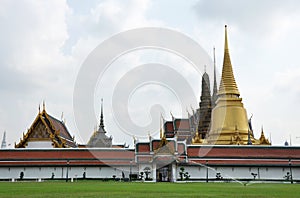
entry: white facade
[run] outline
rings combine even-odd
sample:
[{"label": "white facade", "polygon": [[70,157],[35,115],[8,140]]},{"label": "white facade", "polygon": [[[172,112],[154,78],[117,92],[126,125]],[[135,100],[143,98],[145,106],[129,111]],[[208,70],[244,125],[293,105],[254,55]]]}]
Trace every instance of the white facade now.
[{"label": "white facade", "polygon": [[[125,177],[129,179],[130,169],[133,174],[138,174],[144,171],[145,167],[150,167],[150,172],[149,176],[153,181],[157,181],[156,164],[144,164],[142,165],[129,167],[129,166],[112,167],[108,166],[96,167],[84,167],[78,166],[74,167],[70,166],[67,174],[67,166],[44,167],[32,167],[28,166],[24,167],[0,167],[0,179],[12,180],[13,179],[18,180],[22,171],[24,174],[24,179],[49,179],[52,177],[55,179],[66,179],[68,173],[68,178],[83,178],[85,172],[85,178],[94,179],[110,179],[114,177],[117,178],[122,178],[122,174],[124,173]],[[180,181],[180,168],[184,167],[184,171],[189,173],[190,177],[190,181],[206,181],[207,178],[209,181],[216,180],[218,172],[223,180],[253,180],[255,175],[255,179],[266,180],[272,181],[273,180],[286,180],[286,176],[290,171],[290,167],[240,167],[234,166],[230,167],[226,166],[210,167],[207,168],[203,166],[180,166],[173,163],[169,169],[171,176],[170,181]],[[293,180],[300,180],[300,167],[291,167],[292,171]]]},{"label": "white facade", "polygon": [[[72,167],[70,166],[67,174],[67,167],[58,166],[56,167],[0,167],[0,179],[4,179],[9,180],[13,179],[17,180],[21,178],[20,177],[21,172],[25,173],[23,179],[50,179],[53,175],[53,179],[61,179],[72,178],[74,179],[79,178],[83,178],[85,172],[85,178],[94,179],[112,179],[115,175],[115,178],[122,178],[122,171],[127,179],[129,178],[130,168],[128,167],[111,167],[107,166],[101,167]],[[137,169],[134,167],[132,167],[132,173],[137,173]]]}]

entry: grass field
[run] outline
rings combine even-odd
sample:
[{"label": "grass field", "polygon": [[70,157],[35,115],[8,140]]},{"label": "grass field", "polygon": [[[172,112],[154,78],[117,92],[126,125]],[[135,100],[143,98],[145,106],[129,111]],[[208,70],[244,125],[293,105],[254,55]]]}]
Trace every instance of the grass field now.
[{"label": "grass field", "polygon": [[72,183],[67,183],[62,181],[60,182],[14,182],[16,183],[4,182],[0,182],[0,197],[44,197],[42,198],[51,197],[132,197],[153,197],[157,198],[162,197],[238,197],[285,197],[300,197],[300,184],[258,184],[258,183],[245,186],[238,183],[145,183],[113,182],[91,181],[80,181]]}]

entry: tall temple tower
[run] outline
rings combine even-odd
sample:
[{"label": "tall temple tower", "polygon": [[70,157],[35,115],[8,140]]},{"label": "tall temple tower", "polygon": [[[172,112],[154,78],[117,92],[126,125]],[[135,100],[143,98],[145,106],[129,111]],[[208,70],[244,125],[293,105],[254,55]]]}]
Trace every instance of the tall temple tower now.
[{"label": "tall temple tower", "polygon": [[212,109],[211,104],[212,104],[210,90],[210,80],[208,75],[205,70],[205,72],[202,77],[202,89],[199,106],[200,107],[199,112],[199,113],[198,134],[200,139],[204,139],[209,130],[211,119],[211,113]]},{"label": "tall temple tower", "polygon": [[216,72],[216,67],[215,52],[215,48],[213,48],[213,55],[214,71],[214,82],[213,87],[212,102],[212,109],[216,106],[216,102],[218,97],[217,92],[218,92],[217,87]]},{"label": "tall temple tower", "polygon": [[260,144],[259,140],[254,139],[253,134],[249,132],[249,128],[247,114],[242,102],[242,98],[240,98],[240,94],[235,80],[231,63],[228,45],[227,30],[227,26],[225,26],[225,44],[223,64],[222,75],[215,108],[212,110],[211,127],[207,137],[205,141],[209,144],[228,145],[232,144],[239,145],[247,145],[250,138],[251,144]]}]

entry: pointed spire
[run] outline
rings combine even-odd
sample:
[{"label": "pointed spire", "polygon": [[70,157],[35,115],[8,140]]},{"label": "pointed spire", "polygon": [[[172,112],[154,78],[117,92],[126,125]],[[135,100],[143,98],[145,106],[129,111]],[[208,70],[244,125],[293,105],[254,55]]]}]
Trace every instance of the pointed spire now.
[{"label": "pointed spire", "polygon": [[39,103],[38,110],[40,114],[40,105]]},{"label": "pointed spire", "polygon": [[227,25],[225,25],[225,37],[224,54],[223,65],[222,76],[220,84],[220,87],[218,95],[225,95],[229,94],[230,95],[235,95],[239,96],[240,95],[234,76],[231,62],[230,57],[228,44],[227,29]]},{"label": "pointed spire", "polygon": [[261,130],[261,139],[262,137],[265,138],[263,127],[262,125]]},{"label": "pointed spire", "polygon": [[[203,75],[202,78],[202,84],[201,95],[200,99],[201,101],[204,100],[209,100],[210,102],[211,98],[210,86],[210,82],[209,77],[205,70]],[[206,65],[205,67],[204,65],[205,69],[206,70]],[[199,105],[200,107],[200,104]]]},{"label": "pointed spire", "polygon": [[6,131],[4,131],[3,136],[1,147],[3,149],[4,147],[5,149],[7,145],[6,144]]},{"label": "pointed spire", "polygon": [[199,134],[199,137],[200,139],[204,139],[206,135],[209,130],[211,115],[211,104],[212,104],[211,100],[210,81],[208,74],[205,72],[202,77],[202,84],[201,89],[202,87],[199,105],[199,118],[197,127],[198,129],[197,130]]},{"label": "pointed spire", "polygon": [[260,144],[267,145],[271,145],[270,141],[265,137],[263,129],[263,127],[262,125],[261,131],[261,135],[259,139],[260,143]]},{"label": "pointed spire", "polygon": [[101,108],[100,121],[99,130],[101,127],[104,132],[105,132],[104,128],[104,124],[103,111],[103,97],[101,100]]},{"label": "pointed spire", "polygon": [[43,99],[43,111],[45,111],[45,101]]},{"label": "pointed spire", "polygon": [[218,96],[217,97],[218,91],[217,87],[216,72],[216,66],[215,51],[215,46],[213,49],[213,56],[214,72],[214,81],[213,88],[212,103],[212,107],[215,107]]}]

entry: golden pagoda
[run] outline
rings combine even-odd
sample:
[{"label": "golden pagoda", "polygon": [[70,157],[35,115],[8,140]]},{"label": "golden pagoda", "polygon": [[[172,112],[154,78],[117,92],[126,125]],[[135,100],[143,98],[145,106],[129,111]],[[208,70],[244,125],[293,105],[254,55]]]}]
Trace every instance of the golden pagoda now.
[{"label": "golden pagoda", "polygon": [[260,141],[254,138],[253,133],[249,127],[247,115],[246,110],[243,105],[237,85],[235,80],[231,63],[228,45],[227,32],[227,26],[225,26],[225,44],[223,64],[222,75],[216,105],[212,111],[211,124],[210,130],[206,139],[207,144],[226,145],[247,145],[251,144],[255,145],[260,144]]}]

